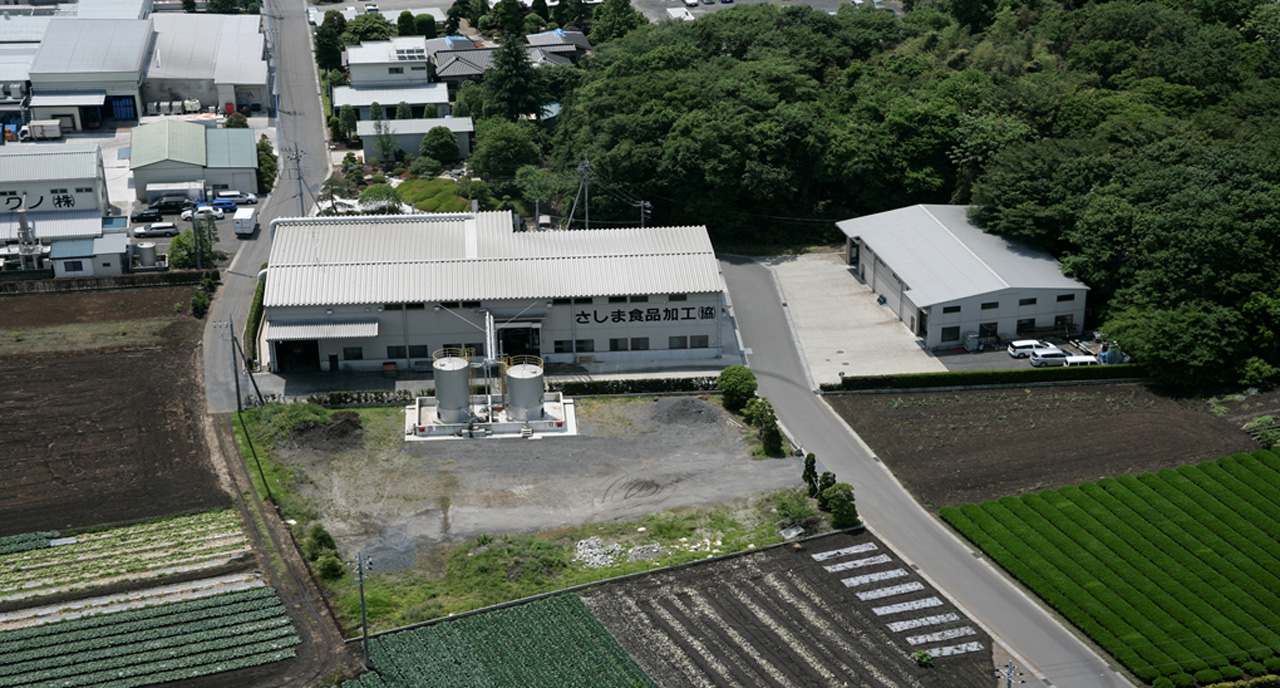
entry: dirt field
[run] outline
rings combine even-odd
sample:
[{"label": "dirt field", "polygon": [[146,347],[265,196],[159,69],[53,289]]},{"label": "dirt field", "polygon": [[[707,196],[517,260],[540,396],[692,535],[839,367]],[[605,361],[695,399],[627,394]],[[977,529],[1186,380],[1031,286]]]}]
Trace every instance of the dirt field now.
[{"label": "dirt field", "polygon": [[[659,685],[670,687],[791,685],[820,686],[896,686],[918,688],[991,685],[991,640],[869,533],[855,535],[837,534],[803,543],[609,586],[581,595],[597,617]],[[936,667],[920,668],[910,657],[919,648],[932,652]],[[941,648],[977,643],[966,652],[943,657]],[[846,548],[861,550],[841,554],[832,551]],[[906,585],[893,595],[887,588]]]},{"label": "dirt field", "polygon": [[174,313],[173,303],[189,301],[192,287],[0,298],[0,321],[11,344],[14,330],[38,339],[37,328],[90,322],[115,323],[167,317],[170,322],[145,341],[131,340],[127,335],[103,342],[86,341],[71,348],[78,350],[0,355],[0,416],[6,420],[0,438],[0,483],[7,487],[0,495],[0,535],[124,522],[228,505],[229,498],[219,487],[203,436],[203,406],[197,374],[199,358],[194,344],[201,338],[202,322]]},{"label": "dirt field", "polygon": [[713,403],[693,397],[662,397],[603,404],[587,401],[578,407],[579,436],[533,440],[497,439],[405,443],[402,439],[403,417],[399,410],[360,413],[365,423],[359,437],[299,436],[299,448],[288,457],[306,472],[308,494],[317,502],[325,524],[346,553],[362,548],[378,559],[381,571],[394,571],[412,566],[421,547],[476,535],[529,533],[571,525],[626,519],[677,507],[715,503],[799,483],[802,467],[797,459],[752,459],[744,430]]},{"label": "dirt field", "polygon": [[924,505],[934,509],[1125,474],[1157,470],[1259,448],[1259,444],[1239,428],[1242,423],[1211,414],[1205,400],[1163,396],[1138,383],[945,392],[897,393],[827,396],[828,402],[861,436]]}]

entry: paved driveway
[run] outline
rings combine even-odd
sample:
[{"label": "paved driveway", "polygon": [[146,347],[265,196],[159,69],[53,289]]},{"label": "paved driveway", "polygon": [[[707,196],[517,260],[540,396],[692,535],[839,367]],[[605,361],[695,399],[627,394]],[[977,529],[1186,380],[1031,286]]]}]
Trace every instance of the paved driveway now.
[{"label": "paved driveway", "polygon": [[783,291],[787,308],[814,385],[839,382],[841,375],[855,376],[944,371],[948,368],[921,347],[917,339],[890,310],[877,304],[875,294],[852,274],[850,267],[835,252],[770,258],[760,261],[773,270]]}]

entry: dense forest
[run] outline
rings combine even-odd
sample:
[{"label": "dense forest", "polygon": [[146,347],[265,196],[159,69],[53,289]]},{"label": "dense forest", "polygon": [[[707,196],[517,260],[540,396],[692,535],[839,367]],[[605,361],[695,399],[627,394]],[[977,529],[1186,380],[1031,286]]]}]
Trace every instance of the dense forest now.
[{"label": "dense forest", "polygon": [[1185,386],[1254,385],[1276,380],[1280,347],[1280,4],[1271,0],[1184,0],[1107,2],[918,0],[904,17],[846,6],[833,16],[804,7],[742,6],[689,21],[645,26],[603,43],[580,67],[543,69],[546,86],[563,104],[552,134],[540,136],[543,154],[567,171],[590,159],[593,221],[635,221],[637,199],[650,201],[655,224],[706,224],[717,242],[732,244],[798,245],[833,235],[830,221],[917,203],[972,203],[985,229],[1038,244],[1060,258],[1068,272],[1090,285],[1091,319],[1168,382]]}]

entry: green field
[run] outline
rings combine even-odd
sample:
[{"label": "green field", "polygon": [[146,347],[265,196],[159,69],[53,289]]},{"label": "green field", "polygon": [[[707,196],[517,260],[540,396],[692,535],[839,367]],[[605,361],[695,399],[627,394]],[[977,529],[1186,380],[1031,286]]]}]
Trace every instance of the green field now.
[{"label": "green field", "polygon": [[1178,685],[1193,677],[1203,685],[1219,673],[1235,674],[1247,664],[1276,656],[1280,645],[1280,456],[1260,450],[1174,470],[1118,478],[943,510],[940,515],[1145,682],[1171,676]]},{"label": "green field", "polygon": [[378,688],[396,686],[467,688],[484,686],[609,687],[655,687],[657,686],[598,621],[576,595],[564,595],[382,636],[371,641],[370,654],[375,671],[342,684],[340,688]]},{"label": "green field", "polygon": [[117,688],[153,685],[264,664],[294,656],[299,639],[280,600],[272,589],[264,586],[189,601],[106,613],[0,633],[0,686],[91,686]]}]

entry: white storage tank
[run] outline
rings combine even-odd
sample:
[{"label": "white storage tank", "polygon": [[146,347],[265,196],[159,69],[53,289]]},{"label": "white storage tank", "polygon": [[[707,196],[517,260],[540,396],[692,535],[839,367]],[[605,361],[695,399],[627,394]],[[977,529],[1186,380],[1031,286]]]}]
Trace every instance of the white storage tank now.
[{"label": "white storage tank", "polygon": [[440,420],[445,423],[462,423],[470,420],[469,400],[470,396],[470,363],[463,350],[450,348],[436,351],[433,355],[434,360],[433,365],[437,410]]},{"label": "white storage tank", "polygon": [[543,366],[540,358],[530,357],[516,357],[507,368],[506,375],[508,397],[507,404],[507,414],[511,419],[522,421],[543,419],[544,415],[543,400],[545,391]]},{"label": "white storage tank", "polygon": [[157,257],[156,244],[153,242],[138,243],[136,247],[139,266],[151,268],[157,266]]}]

